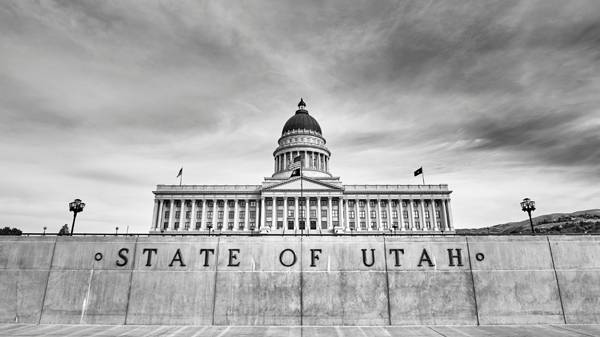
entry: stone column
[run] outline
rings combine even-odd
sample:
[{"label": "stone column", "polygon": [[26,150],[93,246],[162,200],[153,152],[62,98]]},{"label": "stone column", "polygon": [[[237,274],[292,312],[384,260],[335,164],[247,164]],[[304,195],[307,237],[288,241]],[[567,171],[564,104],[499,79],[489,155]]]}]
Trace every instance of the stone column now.
[{"label": "stone column", "polygon": [[212,218],[211,220],[212,224],[212,230],[215,230],[217,225],[217,220],[216,222],[218,210],[217,201],[216,199],[213,199]]},{"label": "stone column", "polygon": [[244,226],[244,230],[249,230],[249,204],[250,200],[249,199],[245,199],[245,209]]},{"label": "stone column", "polygon": [[332,216],[332,198],[331,196],[327,198],[328,202],[328,224],[327,228],[330,230],[333,229]]},{"label": "stone column", "polygon": [[174,223],[173,218],[174,220],[174,213],[175,209],[174,205],[175,203],[174,199],[170,199],[170,211],[168,225],[168,230],[173,230]]},{"label": "stone column", "polygon": [[206,228],[206,220],[205,220],[207,216],[207,201],[204,197],[202,200],[201,198],[202,206],[201,211],[200,224],[201,222],[200,230],[205,230]]},{"label": "stone column", "polygon": [[424,210],[424,199],[422,199],[419,201],[420,205],[420,212],[421,226],[423,231],[427,231],[428,229],[426,225],[426,222]]},{"label": "stone column", "polygon": [[185,208],[186,210],[185,203],[185,199],[182,199],[180,202],[181,207],[180,208],[180,212],[179,227],[178,231],[182,231],[184,227],[185,217]]},{"label": "stone column", "polygon": [[414,211],[414,201],[412,198],[408,200],[409,202],[409,220],[410,230],[413,231],[415,230]]},{"label": "stone column", "polygon": [[260,222],[258,226],[258,228],[264,228],[266,227],[265,220],[265,214],[266,210],[265,201],[266,198],[265,197],[261,197],[260,208]]},{"label": "stone column", "polygon": [[448,219],[448,230],[452,231],[453,230],[454,230],[453,220],[451,204],[451,200],[449,199],[447,199],[447,203]]},{"label": "stone column", "polygon": [[446,230],[448,229],[447,212],[446,204],[446,200],[442,199],[441,201],[442,211],[442,218],[443,222],[441,227],[442,230]]},{"label": "stone column", "polygon": [[[388,230],[392,229],[393,224],[394,220],[393,221],[392,206],[392,199],[387,199],[387,216]],[[399,223],[400,225],[400,222]]]},{"label": "stone column", "polygon": [[436,210],[436,201],[435,199],[431,199],[430,204],[431,202],[432,216],[433,223],[432,224],[432,228],[434,231],[438,231],[439,229],[437,225]]},{"label": "stone column", "polygon": [[235,202],[234,207],[234,215],[233,226],[233,230],[236,231],[238,230],[239,216],[239,204],[238,206],[239,201],[237,198],[233,201]]},{"label": "stone column", "polygon": [[350,229],[350,225],[349,212],[349,202],[350,200],[346,198],[345,200],[344,217],[345,222],[344,226],[344,230],[347,231],[351,230]]},{"label": "stone column", "polygon": [[158,199],[155,199],[154,202],[153,213],[152,218],[152,222],[150,230],[156,230],[157,226],[157,218],[159,202]]},{"label": "stone column", "polygon": [[297,197],[295,197],[295,221],[294,228],[295,230],[299,228],[299,211],[300,213],[299,198]]},{"label": "stone column", "polygon": [[190,221],[189,219],[190,225],[189,230],[195,230],[196,214],[196,206],[197,200],[193,199],[191,201],[192,204],[191,207]]},{"label": "stone column", "polygon": [[322,214],[321,213],[322,210],[321,205],[321,198],[320,195],[317,199],[317,230],[321,231]]},{"label": "stone column", "polygon": [[398,208],[399,214],[399,225],[401,229],[401,231],[405,231],[406,229],[404,224],[403,211],[404,211],[403,206],[403,200],[400,196]]},{"label": "stone column", "polygon": [[163,228],[164,208],[164,200],[160,200],[159,198],[159,206],[157,222],[158,222],[158,229],[160,232]]},{"label": "stone column", "polygon": [[371,231],[372,230],[371,225],[371,217],[370,210],[371,212],[370,205],[370,200],[371,199],[367,198],[366,203],[367,212],[366,217],[367,231]]},{"label": "stone column", "polygon": [[377,218],[376,218],[378,223],[377,224],[377,228],[378,230],[382,230],[382,225],[381,208],[381,201],[378,196],[377,201]]}]

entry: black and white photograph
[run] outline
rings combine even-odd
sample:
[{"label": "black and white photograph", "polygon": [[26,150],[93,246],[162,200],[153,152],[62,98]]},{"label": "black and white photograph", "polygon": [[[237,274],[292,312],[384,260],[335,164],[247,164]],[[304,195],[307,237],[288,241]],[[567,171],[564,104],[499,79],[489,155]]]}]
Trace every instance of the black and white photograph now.
[{"label": "black and white photograph", "polygon": [[379,336],[465,337],[494,336],[600,336],[600,1],[594,0],[283,0],[279,1],[137,0],[0,0],[0,337],[85,336],[255,337]]}]

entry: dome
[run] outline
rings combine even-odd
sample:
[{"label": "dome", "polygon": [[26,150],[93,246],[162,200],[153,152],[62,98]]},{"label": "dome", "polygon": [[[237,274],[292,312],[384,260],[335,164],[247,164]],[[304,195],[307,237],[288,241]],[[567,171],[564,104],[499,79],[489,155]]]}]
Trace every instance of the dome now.
[{"label": "dome", "polygon": [[313,117],[309,115],[307,110],[305,108],[305,104],[302,98],[298,106],[299,108],[293,116],[286,122],[282,131],[282,135],[289,131],[296,130],[308,130],[316,132],[320,135],[322,134],[321,129],[319,124]]}]

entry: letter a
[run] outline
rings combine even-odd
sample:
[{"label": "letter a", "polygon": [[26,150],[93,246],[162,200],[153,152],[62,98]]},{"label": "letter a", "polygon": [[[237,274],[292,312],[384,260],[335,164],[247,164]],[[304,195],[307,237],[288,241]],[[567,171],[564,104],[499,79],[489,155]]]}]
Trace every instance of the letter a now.
[{"label": "letter a", "polygon": [[423,249],[418,266],[418,267],[422,267],[422,263],[426,261],[427,262],[428,262],[429,267],[433,267],[435,266],[432,262],[426,250],[427,249]]}]

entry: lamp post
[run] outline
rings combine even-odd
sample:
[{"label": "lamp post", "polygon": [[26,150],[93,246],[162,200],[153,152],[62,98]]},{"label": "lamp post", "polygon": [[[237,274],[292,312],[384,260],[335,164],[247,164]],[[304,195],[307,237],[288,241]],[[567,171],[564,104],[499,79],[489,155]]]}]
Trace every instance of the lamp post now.
[{"label": "lamp post", "polygon": [[74,228],[76,216],[79,212],[83,211],[84,207],[85,207],[85,203],[82,202],[81,199],[75,199],[74,201],[69,203],[69,210],[74,214],[73,216],[73,220],[71,230],[71,235],[73,235]]},{"label": "lamp post", "polygon": [[528,199],[530,198],[525,198],[521,203],[522,211],[526,212],[528,213],[531,227],[532,234],[535,234],[531,214],[531,212],[535,210],[535,201]]},{"label": "lamp post", "polygon": [[45,225],[43,228],[43,235],[47,234],[46,233],[47,228]]},{"label": "lamp post", "polygon": [[119,235],[118,234],[119,227],[117,227],[119,226],[115,227],[115,235]]}]

